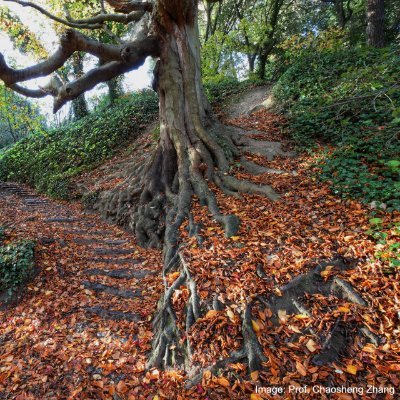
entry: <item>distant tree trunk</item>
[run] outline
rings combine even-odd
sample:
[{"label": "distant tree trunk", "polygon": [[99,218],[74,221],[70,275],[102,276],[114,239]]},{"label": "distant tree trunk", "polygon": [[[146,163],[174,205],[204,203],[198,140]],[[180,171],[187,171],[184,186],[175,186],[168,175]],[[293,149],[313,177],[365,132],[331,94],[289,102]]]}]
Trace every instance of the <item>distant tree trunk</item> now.
[{"label": "distant tree trunk", "polygon": [[247,54],[248,61],[249,67],[249,72],[252,73],[254,72],[255,68],[255,66],[256,54]]},{"label": "distant tree trunk", "polygon": [[111,105],[113,105],[114,104],[116,99],[122,94],[121,82],[121,78],[117,77],[109,81],[107,81],[109,100]]},{"label": "distant tree trunk", "polygon": [[384,0],[367,0],[367,44],[377,48],[381,48],[385,46],[385,32],[384,17],[385,11],[384,4]]},{"label": "distant tree trunk", "polygon": [[[87,115],[88,111],[87,103],[84,94],[82,94],[72,101],[72,107],[74,119],[78,120]],[[82,76],[84,72],[83,67],[83,58],[81,54],[77,53],[72,57],[72,67],[75,78],[78,78]]]}]

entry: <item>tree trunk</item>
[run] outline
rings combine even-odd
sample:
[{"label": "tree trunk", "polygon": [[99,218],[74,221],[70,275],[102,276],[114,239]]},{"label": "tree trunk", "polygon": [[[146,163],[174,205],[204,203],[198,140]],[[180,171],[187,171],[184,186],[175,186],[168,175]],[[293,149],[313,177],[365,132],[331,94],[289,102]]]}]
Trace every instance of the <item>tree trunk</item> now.
[{"label": "tree trunk", "polygon": [[113,105],[118,97],[122,95],[121,80],[120,76],[107,81],[108,91],[108,93],[110,105]]},{"label": "tree trunk", "polygon": [[[86,99],[84,94],[82,94],[72,101],[72,106],[73,114],[75,121],[80,119],[88,114],[88,109]],[[78,78],[82,76],[84,72],[83,67],[83,58],[81,54],[75,53],[72,59],[72,66],[73,72],[75,77]]]},{"label": "tree trunk", "polygon": [[[230,162],[239,157],[242,150],[251,153],[263,154],[271,159],[275,155],[290,155],[281,150],[280,143],[259,141],[250,138],[247,133],[231,127],[222,126],[214,116],[203,90],[200,68],[200,47],[195,6],[184,7],[189,1],[181,1],[179,7],[175,4],[173,9],[183,11],[173,16],[165,11],[171,4],[165,4],[165,10],[158,8],[159,30],[162,49],[155,79],[159,96],[160,136],[158,145],[149,161],[139,161],[135,166],[135,175],[128,188],[121,192],[113,192],[100,197],[98,205],[106,203],[104,216],[123,224],[135,232],[138,243],[146,247],[163,246],[164,260],[163,277],[174,271],[180,271],[180,276],[171,287],[166,283],[165,292],[161,297],[154,325],[153,349],[149,364],[158,367],[187,366],[190,359],[190,345],[185,337],[191,326],[201,315],[199,297],[196,291],[196,286],[182,260],[179,250],[180,228],[185,219],[189,221],[189,234],[201,241],[200,228],[195,223],[191,213],[192,197],[196,196],[202,205],[207,206],[214,219],[223,226],[226,238],[238,234],[239,220],[235,215],[224,215],[220,212],[215,194],[208,184],[214,184],[227,195],[240,197],[240,192],[258,194],[275,201],[279,196],[268,186],[262,186],[230,176]],[[190,297],[186,309],[186,331],[182,333],[178,326],[171,302],[172,295],[181,285],[187,285],[190,289]],[[249,334],[248,352],[252,365],[258,366],[263,359],[254,354],[259,354],[258,342],[252,339],[255,335]],[[255,168],[264,168],[244,160],[242,164]],[[251,325],[245,328],[252,330]]]},{"label": "tree trunk", "polygon": [[385,46],[385,34],[384,17],[385,11],[384,4],[384,0],[367,0],[367,44],[377,48],[381,48]]}]

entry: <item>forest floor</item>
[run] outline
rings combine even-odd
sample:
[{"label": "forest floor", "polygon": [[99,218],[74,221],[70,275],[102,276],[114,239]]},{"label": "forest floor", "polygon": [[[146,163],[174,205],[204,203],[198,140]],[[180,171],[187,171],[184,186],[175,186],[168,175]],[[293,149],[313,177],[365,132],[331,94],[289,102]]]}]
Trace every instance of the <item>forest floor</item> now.
[{"label": "forest floor", "polygon": [[[0,311],[0,399],[210,399],[214,400],[243,399],[395,399],[391,391],[400,385],[399,309],[400,302],[398,277],[385,273],[382,263],[374,257],[379,245],[368,235],[370,210],[358,202],[335,197],[328,186],[317,181],[314,175],[314,156],[300,154],[296,158],[269,160],[254,156],[251,161],[282,172],[278,174],[248,175],[237,165],[236,176],[271,185],[282,196],[275,203],[256,195],[243,195],[242,199],[228,197],[216,190],[222,212],[238,214],[242,222],[239,234],[227,240],[206,208],[194,200],[194,216],[204,226],[202,247],[182,229],[183,242],[182,251],[202,301],[215,296],[224,306],[223,311],[209,312],[192,326],[189,339],[192,347],[192,360],[198,372],[242,346],[243,339],[239,315],[249,300],[262,296],[276,300],[286,296],[285,285],[298,276],[311,277],[311,285],[323,287],[325,283],[345,282],[355,290],[345,295],[316,289],[302,295],[300,312],[290,313],[283,308],[276,312],[260,302],[252,311],[252,325],[266,357],[263,370],[248,375],[246,364],[231,363],[216,376],[206,369],[197,385],[186,389],[187,374],[178,370],[161,371],[145,368],[153,334],[152,321],[163,286],[161,251],[138,248],[133,236],[115,226],[104,222],[95,214],[86,213],[81,204],[54,201],[20,185],[6,184],[0,188],[0,225],[13,224],[8,230],[14,238],[32,238],[38,242],[36,256],[41,273],[27,288],[27,293],[16,306]],[[284,117],[265,111],[259,111],[251,115],[228,119],[228,123],[260,132],[257,138],[289,143],[282,132],[285,125]],[[183,286],[174,295],[173,302],[179,325],[190,290]],[[332,395],[324,393],[320,386],[354,388],[351,392]],[[382,225],[400,221],[399,215],[390,214]],[[339,333],[343,339],[336,349],[332,337]],[[326,356],[335,352],[339,353],[326,363],[317,361]],[[275,389],[276,393],[257,393],[261,387]],[[382,393],[367,393],[368,384],[375,390]],[[358,333],[365,327],[368,333],[365,337]],[[178,277],[172,273],[168,278],[171,283]]]}]

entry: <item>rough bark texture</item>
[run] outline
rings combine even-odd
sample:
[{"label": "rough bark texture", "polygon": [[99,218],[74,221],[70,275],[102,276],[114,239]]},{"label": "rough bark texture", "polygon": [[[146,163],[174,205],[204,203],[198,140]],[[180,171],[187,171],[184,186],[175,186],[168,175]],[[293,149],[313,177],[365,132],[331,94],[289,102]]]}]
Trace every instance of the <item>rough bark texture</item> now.
[{"label": "rough bark texture", "polygon": [[384,0],[367,0],[367,41],[368,45],[375,47],[380,48],[385,46],[385,34],[384,17],[385,11],[384,4]]}]

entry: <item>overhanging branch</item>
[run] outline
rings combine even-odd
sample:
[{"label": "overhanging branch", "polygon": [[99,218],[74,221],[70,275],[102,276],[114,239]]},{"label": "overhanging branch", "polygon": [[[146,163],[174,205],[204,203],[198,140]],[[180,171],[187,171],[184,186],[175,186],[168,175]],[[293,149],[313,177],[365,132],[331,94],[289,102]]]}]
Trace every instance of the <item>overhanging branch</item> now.
[{"label": "overhanging branch", "polygon": [[14,84],[9,86],[9,88],[18,93],[24,96],[34,98],[42,98],[47,96],[51,94],[42,89],[31,89],[23,87],[17,84]]},{"label": "overhanging branch", "polygon": [[17,0],[4,0],[4,1],[18,4],[24,7],[29,7],[34,9],[38,11],[50,19],[62,24],[68,26],[72,28],[83,29],[102,29],[102,24],[91,23],[83,24],[77,24],[58,17],[54,15],[37,4],[29,1]]},{"label": "overhanging branch", "polygon": [[[143,64],[147,56],[159,56],[159,43],[156,38],[150,36],[142,40],[131,42],[121,46],[108,45],[92,39],[74,30],[68,30],[62,36],[58,50],[46,60],[30,67],[21,69],[15,69],[8,66],[2,53],[0,53],[0,79],[4,81],[6,86],[25,96],[38,98],[50,95],[54,96],[54,112],[58,111],[66,102],[74,99],[84,92],[93,88],[99,83],[107,81],[122,74],[137,68]],[[102,65],[93,69],[75,81],[63,85],[59,83],[38,90],[34,90],[23,87],[17,83],[52,74],[65,64],[75,51],[80,51],[92,54],[100,59]]]},{"label": "overhanging branch", "polygon": [[130,51],[135,54],[134,49],[136,45],[140,48],[147,45],[149,46],[149,53],[154,53],[154,40],[150,38],[138,43],[132,43],[122,46],[111,45],[102,43],[86,36],[79,32],[72,30],[68,30],[62,35],[59,48],[48,59],[33,66],[18,70],[8,67],[2,54],[0,52],[0,77],[8,86],[15,83],[49,75],[64,65],[69,58],[76,51],[82,51],[94,55],[104,62],[111,61],[116,61],[129,62],[130,55]]},{"label": "overhanging branch", "polygon": [[114,22],[126,24],[139,21],[147,11],[151,11],[152,7],[151,3],[138,3],[141,5],[129,7],[126,13],[122,14],[108,14],[103,12],[90,18],[76,20],[72,19],[67,13],[66,19],[61,18],[51,13],[39,5],[29,1],[19,0],[3,0],[5,1],[15,3],[25,7],[33,8],[54,21],[72,28],[81,29],[102,29],[105,22]]},{"label": "overhanging branch", "polygon": [[138,68],[143,65],[147,56],[158,56],[159,50],[158,41],[154,37],[150,37],[142,41],[133,42],[124,48],[122,55],[123,61],[112,61],[93,69],[74,81],[62,86],[57,92],[54,102],[53,111],[56,112],[67,102],[76,98],[83,93],[93,88],[99,83],[108,81],[122,74]]}]

